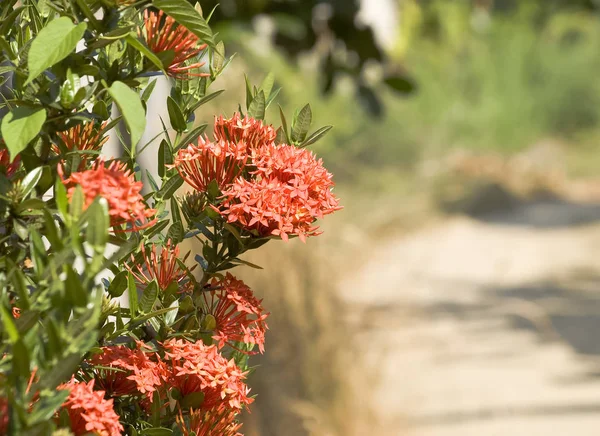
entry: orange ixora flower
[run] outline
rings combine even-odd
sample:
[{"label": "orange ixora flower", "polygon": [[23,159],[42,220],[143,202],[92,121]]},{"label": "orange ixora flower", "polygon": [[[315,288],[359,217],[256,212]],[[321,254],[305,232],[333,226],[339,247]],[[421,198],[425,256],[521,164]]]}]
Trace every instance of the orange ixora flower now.
[{"label": "orange ixora flower", "polygon": [[[110,396],[141,395],[145,396],[148,400],[152,400],[153,393],[162,385],[166,378],[167,370],[165,364],[156,358],[155,354],[146,349],[143,342],[137,341],[135,350],[123,345],[115,346],[106,346],[101,348],[101,353],[95,355],[89,360],[92,365],[105,367],[95,369],[95,378],[98,387],[106,391]],[[116,370],[104,369],[106,368],[113,368]]]},{"label": "orange ixora flower", "polygon": [[180,150],[175,157],[173,166],[187,183],[197,191],[206,192],[210,183],[216,181],[218,188],[222,189],[233,181],[244,170],[248,157],[245,143],[241,142],[236,143],[223,140],[211,142],[206,138],[200,137],[197,145],[191,145]]},{"label": "orange ixora flower", "polygon": [[320,234],[317,227],[313,225],[315,220],[340,209],[339,201],[331,191],[333,185],[332,176],[323,166],[321,160],[317,160],[313,154],[307,150],[284,144],[280,145],[271,144],[254,151],[252,160],[256,170],[252,172],[253,180],[238,178],[223,194],[223,201],[220,207],[220,213],[226,217],[229,223],[237,223],[247,230],[254,231],[263,236],[272,235],[280,236],[283,240],[287,240],[289,235],[298,235],[303,242],[307,236],[314,236]]},{"label": "orange ixora flower", "polygon": [[[103,131],[108,122],[98,125],[92,121],[85,124],[78,124],[66,131],[58,133],[65,147],[62,150],[69,152],[77,151],[88,152],[79,154],[81,163],[79,168],[84,169],[88,160],[94,160],[104,145],[109,140],[108,136],[103,136]],[[60,145],[52,144],[52,151],[58,155],[62,154]]]},{"label": "orange ixora flower", "polygon": [[167,69],[168,75],[175,78],[184,79],[191,76],[208,76],[208,74],[202,73],[191,73],[191,70],[197,69],[203,66],[204,62],[197,61],[190,64],[187,61],[191,59],[197,60],[198,54],[204,50],[208,45],[199,43],[199,38],[186,28],[178,23],[172,18],[166,15],[160,10],[157,14],[146,9],[144,13],[146,40],[147,44],[151,51],[157,54],[168,52],[172,52],[174,56]]},{"label": "orange ixora flower", "polygon": [[[141,249],[144,262],[144,265],[135,264],[135,258],[132,254],[132,263],[136,267],[129,269],[139,284],[144,288],[155,279],[158,285],[161,290],[166,290],[171,283],[177,283],[179,286],[179,292],[191,292],[193,287],[193,282],[190,281],[186,271],[180,265],[178,261],[179,251],[179,246],[172,246],[170,239],[166,245],[160,248],[160,256],[157,252],[158,245],[152,244],[151,252],[148,252],[146,247],[142,244]],[[183,260],[185,261],[187,254]]]},{"label": "orange ixora flower", "polygon": [[165,360],[171,370],[168,385],[178,390],[182,398],[194,393],[204,393],[203,400],[200,406],[200,410],[207,411],[223,406],[238,412],[246,405],[252,403],[253,399],[248,396],[250,390],[244,382],[246,375],[235,363],[233,359],[229,360],[222,356],[215,345],[205,345],[202,341],[190,342],[179,339],[170,339],[163,344],[165,351]]},{"label": "orange ixora flower", "polygon": [[218,341],[219,349],[227,343],[231,345],[231,342],[237,341],[249,344],[258,345],[260,352],[264,352],[265,333],[267,326],[265,321],[269,314],[263,311],[262,300],[256,299],[251,289],[242,281],[227,273],[223,280],[213,279],[210,292],[204,292],[205,314],[214,317],[214,326],[211,330],[215,332],[214,339]]},{"label": "orange ixora flower", "polygon": [[222,403],[219,407],[207,411],[199,410],[191,410],[188,417],[184,417],[181,411],[176,420],[179,429],[184,436],[244,436],[237,431],[243,426],[236,421],[237,410],[229,408]]},{"label": "orange ixora flower", "polygon": [[88,208],[97,196],[103,197],[108,204],[111,226],[118,226],[126,223],[131,225],[126,231],[134,231],[146,228],[154,224],[154,220],[148,220],[155,215],[156,210],[147,208],[140,193],[143,186],[142,182],[135,181],[134,174],[122,163],[115,161],[106,166],[103,159],[98,159],[94,164],[91,169],[79,172],[75,172],[65,179],[62,172],[62,168],[59,164],[58,170],[63,182],[68,189],[67,193],[70,200],[78,185],[81,186],[85,197],[84,208]]},{"label": "orange ixora flower", "polygon": [[217,140],[227,140],[237,143],[242,141],[246,143],[249,153],[254,150],[274,142],[277,135],[276,131],[273,126],[264,124],[263,121],[246,116],[242,119],[239,113],[234,113],[233,118],[227,119],[221,116],[215,118],[214,127],[214,135]]},{"label": "orange ixora flower", "polygon": [[94,379],[88,383],[71,380],[70,382],[58,386],[57,390],[67,390],[70,392],[68,397],[61,407],[67,411],[70,418],[71,426],[71,430],[76,436],[85,435],[90,433],[102,436],[120,436],[124,430],[123,426],[119,423],[119,417],[115,412],[113,406],[113,399],[105,400],[105,391],[94,391]]}]

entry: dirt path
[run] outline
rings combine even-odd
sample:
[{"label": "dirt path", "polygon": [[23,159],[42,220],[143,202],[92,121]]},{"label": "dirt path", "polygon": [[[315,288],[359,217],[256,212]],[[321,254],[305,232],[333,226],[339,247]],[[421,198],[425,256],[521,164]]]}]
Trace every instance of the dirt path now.
[{"label": "dirt path", "polygon": [[539,203],[481,220],[458,218],[395,240],[375,251],[366,266],[342,283],[343,298],[356,309],[354,322],[359,329],[366,362],[379,376],[374,390],[379,419],[398,429],[391,434],[415,436],[508,436],[553,435],[590,436],[600,434],[600,226],[597,208],[559,203]]}]

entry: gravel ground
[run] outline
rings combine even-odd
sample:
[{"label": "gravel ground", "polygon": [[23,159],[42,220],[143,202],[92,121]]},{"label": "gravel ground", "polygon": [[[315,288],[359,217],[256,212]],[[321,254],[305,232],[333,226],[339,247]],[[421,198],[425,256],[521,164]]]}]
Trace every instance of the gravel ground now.
[{"label": "gravel ground", "polygon": [[359,333],[358,341],[364,349],[365,365],[377,375],[371,393],[378,417],[394,435],[423,436],[563,435],[588,436],[600,434],[600,228],[598,207],[554,201],[523,206],[514,210],[477,219],[453,218],[439,224],[390,241],[373,252],[367,264],[342,282],[343,298],[353,309],[351,321]]}]

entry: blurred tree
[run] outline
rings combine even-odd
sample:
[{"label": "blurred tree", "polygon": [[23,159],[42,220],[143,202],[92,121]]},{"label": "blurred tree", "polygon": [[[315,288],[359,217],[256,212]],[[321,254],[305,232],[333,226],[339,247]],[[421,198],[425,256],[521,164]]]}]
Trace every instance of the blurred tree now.
[{"label": "blurred tree", "polygon": [[360,0],[204,0],[200,3],[206,14],[215,7],[210,24],[217,29],[222,28],[227,35],[229,29],[240,26],[250,29],[255,19],[260,16],[268,17],[274,26],[273,43],[294,61],[300,53],[311,51],[318,55],[322,74],[321,90],[325,93],[331,92],[337,76],[344,74],[353,79],[359,98],[371,114],[380,116],[383,111],[383,106],[376,91],[378,83],[366,79],[365,71],[368,66],[378,65],[383,72],[381,81],[402,95],[411,93],[415,88],[413,81],[403,69],[390,63],[381,47],[377,43],[373,30],[370,26],[361,24],[357,19],[360,9]]}]

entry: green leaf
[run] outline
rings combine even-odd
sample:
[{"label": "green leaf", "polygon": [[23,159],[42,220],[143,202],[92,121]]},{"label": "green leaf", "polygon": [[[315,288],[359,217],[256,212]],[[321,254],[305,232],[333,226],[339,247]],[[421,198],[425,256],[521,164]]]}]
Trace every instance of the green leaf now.
[{"label": "green leaf", "polygon": [[202,404],[204,400],[204,392],[194,392],[187,395],[181,400],[179,404],[180,404],[181,408],[186,409],[192,408],[193,409],[198,409]]},{"label": "green leaf", "polygon": [[111,297],[116,298],[120,297],[128,287],[128,271],[120,271],[113,279],[108,288],[108,292]]},{"label": "green leaf", "polygon": [[78,222],[80,216],[83,210],[84,202],[85,198],[81,186],[77,185],[73,194],[70,201],[69,210],[70,215],[73,219],[74,223]]},{"label": "green leaf", "polygon": [[2,319],[4,330],[8,335],[10,342],[14,345],[19,339],[19,333],[17,328],[12,317],[12,314],[10,314],[3,304],[0,304],[0,314]]},{"label": "green leaf", "polygon": [[110,224],[107,201],[103,198],[99,198],[89,207],[88,218],[88,225],[86,231],[87,241],[93,248],[96,253],[104,253],[104,251],[108,237],[108,229]]},{"label": "green leaf", "polygon": [[118,106],[129,129],[131,137],[131,154],[135,155],[134,150],[135,146],[141,138],[146,128],[146,116],[139,94],[121,81],[115,81],[108,90]]},{"label": "green leaf", "polygon": [[276,133],[275,144],[279,145],[280,144],[286,143],[286,136],[284,132],[282,127],[281,126],[277,129]]},{"label": "green leaf", "polygon": [[25,276],[21,269],[17,268],[13,261],[9,258],[6,259],[8,271],[11,271],[11,282],[15,291],[19,298],[19,307],[24,310],[28,310],[31,304],[30,299],[29,291],[26,285]]},{"label": "green leaf", "polygon": [[138,308],[138,294],[136,285],[134,277],[130,272],[128,278],[128,287],[129,307],[130,313],[132,318],[134,318]]},{"label": "green leaf", "polygon": [[157,282],[153,280],[153,281],[148,284],[144,290],[140,302],[139,307],[143,313],[150,313],[152,310],[157,300],[159,290]]},{"label": "green leaf", "polygon": [[384,83],[390,87],[395,91],[399,93],[404,95],[409,94],[415,91],[416,87],[415,83],[409,78],[404,76],[399,75],[397,76],[390,76],[384,79]]},{"label": "green leaf", "polygon": [[67,192],[66,188],[62,182],[58,177],[55,186],[54,195],[58,210],[64,218],[67,216],[68,210],[68,205]]},{"label": "green leaf", "polygon": [[141,436],[168,436],[173,434],[173,432],[171,429],[159,427],[154,427],[156,428],[147,428],[143,430],[138,434]]},{"label": "green leaf", "polygon": [[70,394],[69,390],[61,390],[52,392],[47,391],[43,391],[31,412],[28,416],[28,425],[32,426],[34,424],[52,419],[56,411],[64,402]]},{"label": "green leaf", "polygon": [[155,79],[150,82],[146,87],[142,93],[142,100],[146,102],[148,101],[156,85],[157,80]]},{"label": "green leaf", "polygon": [[208,24],[193,6],[185,0],[153,0],[152,4],[157,8],[162,10],[165,13],[170,16],[193,33],[203,42],[207,44],[207,45],[215,50],[216,46],[212,32]]},{"label": "green leaf", "polygon": [[292,127],[291,138],[294,143],[299,143],[305,140],[307,134],[309,130],[312,120],[312,112],[309,104],[306,104],[300,111],[294,121]]},{"label": "green leaf", "polygon": [[223,67],[225,59],[225,47],[223,42],[219,41],[216,46],[213,52],[212,67],[215,72],[220,72]]},{"label": "green leaf", "polygon": [[325,126],[320,128],[309,136],[305,141],[300,144],[300,147],[306,147],[313,144],[319,140],[327,134],[333,127],[334,126]]},{"label": "green leaf", "polygon": [[99,116],[102,120],[106,120],[109,118],[110,114],[109,114],[107,106],[105,102],[101,100],[98,100],[93,106],[93,113]]},{"label": "green leaf", "polygon": [[167,233],[167,239],[171,239],[174,244],[179,244],[183,239],[184,235],[184,231],[183,224],[180,222],[175,222],[169,229]]},{"label": "green leaf", "polygon": [[28,143],[37,136],[46,120],[46,111],[42,108],[17,107],[4,116],[0,129],[9,152],[11,163],[17,155],[27,147]]},{"label": "green leaf", "polygon": [[13,356],[13,371],[20,376],[24,378],[30,376],[30,354],[28,349],[24,342],[22,336],[13,346],[12,352]]},{"label": "green leaf", "polygon": [[261,84],[259,89],[263,91],[267,99],[270,97],[271,93],[274,83],[275,77],[274,75],[271,71],[265,78]]},{"label": "green leaf", "polygon": [[239,258],[236,258],[232,260],[233,262],[245,265],[255,269],[262,269],[264,268],[258,265],[247,261]]},{"label": "green leaf", "polygon": [[161,71],[166,74],[163,63],[153,52],[138,39],[136,34],[132,32],[124,38],[127,43],[138,51],[149,60]]},{"label": "green leaf", "polygon": [[187,125],[183,114],[179,106],[172,97],[168,96],[167,99],[167,106],[170,122],[172,127],[178,132],[183,132],[187,129]]},{"label": "green leaf", "polygon": [[285,134],[286,142],[287,144],[291,144],[292,142],[289,136],[288,129],[287,121],[282,108],[279,105],[280,119],[281,117],[282,127],[283,133]]},{"label": "green leaf", "polygon": [[70,18],[65,17],[61,17],[50,22],[47,26],[42,29],[32,42],[27,59],[29,71],[29,75],[24,85],[27,85],[44,71],[65,58],[76,49],[77,44],[82,38],[87,26],[84,22],[77,25],[73,24]]},{"label": "green leaf", "polygon": [[182,186],[184,181],[178,173],[165,182],[158,193],[158,196],[163,199],[170,199],[177,189]]},{"label": "green leaf", "polygon": [[42,175],[43,167],[37,167],[26,175],[21,183],[21,193],[24,198],[28,196],[38,183]]},{"label": "green leaf", "polygon": [[85,307],[87,303],[87,292],[82,285],[81,279],[77,273],[73,269],[69,264],[65,266],[66,271],[65,288],[67,296],[70,298],[71,302],[74,306]]},{"label": "green leaf", "polygon": [[248,111],[248,115],[253,118],[263,120],[265,115],[266,105],[265,95],[264,91],[260,91],[254,98],[250,104]]},{"label": "green leaf", "polygon": [[190,107],[190,112],[192,112],[199,108],[201,106],[207,103],[217,97],[225,91],[223,90],[219,90],[203,97]]},{"label": "green leaf", "polygon": [[77,353],[72,353],[62,358],[59,365],[54,365],[50,371],[44,375],[44,376],[39,382],[39,389],[35,384],[32,390],[34,393],[44,388],[51,389],[55,389],[60,384],[68,380],[78,367],[81,360],[81,355]]}]

